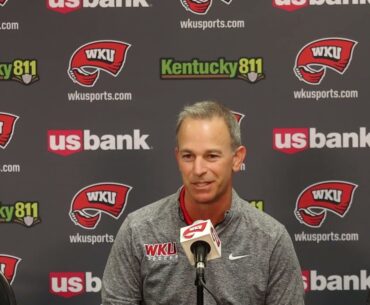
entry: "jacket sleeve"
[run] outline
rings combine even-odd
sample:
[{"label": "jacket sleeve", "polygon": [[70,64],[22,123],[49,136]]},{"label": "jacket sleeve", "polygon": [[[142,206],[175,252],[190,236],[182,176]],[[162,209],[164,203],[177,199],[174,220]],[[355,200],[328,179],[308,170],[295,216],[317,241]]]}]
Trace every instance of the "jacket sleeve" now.
[{"label": "jacket sleeve", "polygon": [[129,215],[122,225],[117,235],[109,256],[104,272],[102,284],[102,305],[137,305],[141,304],[142,296],[142,292],[140,270],[141,270],[140,263],[141,260],[137,253],[136,254],[132,230],[130,227]]},{"label": "jacket sleeve", "polygon": [[292,241],[285,227],[282,227],[282,231],[281,231],[271,255],[269,269],[269,279],[265,305],[304,305],[304,291],[300,265],[294,249]]}]

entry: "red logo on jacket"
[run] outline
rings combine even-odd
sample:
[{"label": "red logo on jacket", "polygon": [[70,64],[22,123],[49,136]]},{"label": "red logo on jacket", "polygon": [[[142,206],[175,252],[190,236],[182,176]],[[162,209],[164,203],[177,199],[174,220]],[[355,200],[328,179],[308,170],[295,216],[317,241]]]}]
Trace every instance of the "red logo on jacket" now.
[{"label": "red logo on jacket", "polygon": [[145,249],[145,253],[146,257],[150,260],[160,260],[175,259],[178,257],[177,254],[177,250],[176,243],[174,242],[166,242],[168,243],[147,244],[144,245]]}]

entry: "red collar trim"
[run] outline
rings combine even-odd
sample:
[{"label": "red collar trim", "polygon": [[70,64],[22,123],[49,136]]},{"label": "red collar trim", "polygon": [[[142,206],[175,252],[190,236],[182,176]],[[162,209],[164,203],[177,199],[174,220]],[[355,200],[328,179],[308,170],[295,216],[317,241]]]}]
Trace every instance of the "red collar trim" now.
[{"label": "red collar trim", "polygon": [[181,212],[182,212],[185,222],[189,225],[190,225],[194,222],[192,218],[190,216],[187,210],[186,211],[185,202],[185,188],[183,187],[180,192],[179,199]]}]

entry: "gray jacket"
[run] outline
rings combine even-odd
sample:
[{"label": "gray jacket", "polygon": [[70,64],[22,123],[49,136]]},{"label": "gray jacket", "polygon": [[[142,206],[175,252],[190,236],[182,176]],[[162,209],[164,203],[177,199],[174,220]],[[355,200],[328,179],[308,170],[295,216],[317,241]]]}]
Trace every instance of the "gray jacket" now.
[{"label": "gray jacket", "polygon": [[[179,192],[142,208],[128,215],[118,233],[110,254],[103,276],[102,305],[196,305],[195,269],[189,263],[179,242],[180,228],[186,226],[178,201]],[[222,242],[222,257],[208,262],[205,275],[207,287],[216,295],[223,305],[304,305],[303,283],[299,263],[294,250],[292,242],[284,226],[268,215],[251,206],[233,191],[232,207],[225,215],[224,221],[215,227]],[[211,305],[217,304],[205,290],[204,295],[204,304]]]}]

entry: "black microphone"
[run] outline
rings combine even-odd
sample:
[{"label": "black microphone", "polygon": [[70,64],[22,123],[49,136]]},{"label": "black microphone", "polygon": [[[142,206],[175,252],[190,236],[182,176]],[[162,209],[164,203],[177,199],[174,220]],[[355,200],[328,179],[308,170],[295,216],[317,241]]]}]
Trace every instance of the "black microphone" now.
[{"label": "black microphone", "polygon": [[[205,263],[206,260],[210,260],[215,259],[221,257],[221,241],[218,236],[216,231],[213,226],[210,220],[201,220],[195,222],[191,225],[180,229],[180,242],[188,259],[191,264],[196,267],[197,263],[195,257],[201,259],[200,263],[201,262]],[[208,244],[208,248],[206,245],[203,244]],[[196,246],[198,245],[204,245],[202,246]]]},{"label": "black microphone", "polygon": [[210,220],[202,220],[194,222],[192,225],[180,229],[180,242],[190,262],[196,269],[196,285],[199,286],[205,281],[204,272],[206,265],[206,261],[209,260],[221,257],[221,242]]},{"label": "black microphone", "polygon": [[211,249],[210,245],[206,242],[202,240],[198,240],[191,245],[190,249],[194,256],[195,265],[197,276],[197,278],[202,277],[200,278],[204,280],[204,271],[206,264],[207,256],[209,253]]}]

